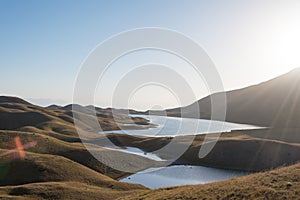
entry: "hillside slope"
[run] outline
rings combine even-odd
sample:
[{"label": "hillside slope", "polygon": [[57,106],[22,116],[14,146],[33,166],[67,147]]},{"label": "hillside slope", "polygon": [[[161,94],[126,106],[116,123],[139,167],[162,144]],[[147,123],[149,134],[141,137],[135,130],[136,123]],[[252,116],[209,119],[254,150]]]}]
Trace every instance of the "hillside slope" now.
[{"label": "hillside slope", "polygon": [[[299,119],[300,119],[300,93],[300,67],[286,74],[260,84],[236,90],[226,92],[227,100],[227,112],[226,121],[240,123],[250,124],[267,127],[300,127]],[[209,119],[211,115],[211,95],[196,102],[199,106],[201,113],[201,118],[205,119]],[[167,110],[168,115],[173,116],[180,116],[180,108],[176,108]],[[191,106],[181,108],[188,111],[191,117],[192,115]],[[221,95],[217,93],[212,95]]]},{"label": "hillside slope", "polygon": [[195,185],[176,187],[165,188],[148,191],[142,191],[138,193],[129,195],[125,197],[122,197],[118,200],[151,200],[174,199],[181,199],[185,200],[190,199],[221,199],[225,200],[234,199],[268,199],[272,200],[293,199],[300,199],[299,195],[300,187],[300,164],[296,164],[288,167],[284,167],[274,170],[266,172],[258,173],[242,177],[224,181],[202,185]]},{"label": "hillside slope", "polygon": [[[126,173],[110,169],[93,157],[85,148],[81,142],[73,123],[72,112],[68,107],[45,108],[33,105],[17,97],[6,97],[0,96],[0,198],[9,199],[25,198],[32,199],[44,199],[63,198],[82,199],[82,196],[75,196],[80,194],[89,199],[95,199],[96,195],[100,199],[114,199],[134,191],[147,189],[141,185],[122,183],[112,179],[125,175]],[[96,112],[100,124],[109,130],[118,129],[120,124],[125,123],[131,119],[127,116],[122,114],[117,114],[118,123],[113,118],[110,110]],[[133,157],[142,163],[149,164],[149,159],[138,156]],[[148,124],[148,121],[140,118],[133,119],[133,121],[139,123]],[[89,124],[82,123],[81,129],[90,129]],[[110,150],[98,148],[97,151],[110,151]]]}]

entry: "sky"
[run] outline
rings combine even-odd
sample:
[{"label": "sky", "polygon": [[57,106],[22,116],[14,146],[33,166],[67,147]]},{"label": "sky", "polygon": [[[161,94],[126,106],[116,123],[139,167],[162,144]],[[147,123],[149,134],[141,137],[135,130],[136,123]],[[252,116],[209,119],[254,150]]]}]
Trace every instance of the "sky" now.
[{"label": "sky", "polygon": [[[61,104],[67,104],[72,102],[75,81],[82,63],[96,46],[111,36],[127,30],[146,27],[160,27],[177,31],[191,38],[201,46],[213,61],[221,77],[225,90],[231,90],[262,82],[287,72],[300,66],[300,1],[284,0],[252,0],[246,1],[230,0],[224,1],[220,0],[204,1],[154,0],[148,1],[134,0],[88,1],[78,0],[27,0],[23,1],[15,0],[0,0],[0,94],[18,96],[40,105]],[[107,82],[103,85],[106,89],[95,94],[95,104],[102,107],[111,106],[111,80],[118,80],[120,73],[120,66],[129,65],[127,70],[131,67],[135,59],[150,62],[149,58],[162,59],[168,63],[177,63],[177,68],[188,68],[184,64],[168,55],[158,55],[154,52],[144,52],[128,58],[116,65],[106,78]],[[142,88],[130,101],[130,107],[141,109],[147,109],[154,106],[167,107],[177,107],[178,103],[172,94],[156,86]],[[190,103],[210,93],[201,83],[191,81],[191,86],[195,92],[195,99],[191,99],[183,104]],[[192,79],[192,73],[188,79]]]}]

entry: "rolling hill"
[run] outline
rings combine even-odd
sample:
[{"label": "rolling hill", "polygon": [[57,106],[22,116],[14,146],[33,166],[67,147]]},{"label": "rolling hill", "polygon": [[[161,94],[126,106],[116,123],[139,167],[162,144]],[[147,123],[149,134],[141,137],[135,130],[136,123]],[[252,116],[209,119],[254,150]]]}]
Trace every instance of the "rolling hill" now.
[{"label": "rolling hill", "polygon": [[[74,198],[77,199],[83,198],[79,196],[76,197],[76,193],[84,195],[88,199],[93,199],[97,197],[100,199],[113,199],[138,190],[147,189],[140,185],[123,183],[113,180],[127,174],[110,168],[101,163],[90,154],[81,142],[73,123],[72,112],[68,108],[73,106],[44,108],[29,103],[17,97],[8,97],[0,96],[0,198],[9,199],[25,198],[32,199]],[[113,118],[110,110],[101,110],[97,115],[99,123],[110,130],[119,128],[122,123],[130,123],[128,116],[121,114],[117,115],[118,123]],[[18,138],[23,147],[33,142],[29,149],[20,150],[14,138]],[[133,157],[146,165],[150,165],[150,161],[144,157],[134,156]],[[148,124],[148,121],[140,118],[133,118],[133,122]],[[82,123],[82,129],[89,128],[89,124]],[[21,158],[20,151],[22,151],[25,157]],[[106,149],[98,149],[98,151],[110,151]]]}]

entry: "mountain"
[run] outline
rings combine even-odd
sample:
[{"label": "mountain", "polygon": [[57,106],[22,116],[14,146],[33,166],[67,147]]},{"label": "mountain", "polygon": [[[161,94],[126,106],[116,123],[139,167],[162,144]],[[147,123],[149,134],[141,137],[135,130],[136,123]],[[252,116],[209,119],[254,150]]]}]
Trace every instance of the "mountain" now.
[{"label": "mountain", "polygon": [[0,96],[0,103],[17,103],[31,105],[30,103],[18,97],[4,96]]},{"label": "mountain", "polygon": [[[299,128],[300,126],[299,119],[300,121],[300,67],[288,73],[268,81],[248,87],[236,90],[226,92],[227,100],[227,110],[226,121],[230,122],[250,124],[266,127],[280,127]],[[211,113],[211,97],[221,93],[217,93],[206,97],[194,103],[199,105],[201,118],[206,119],[210,119]],[[171,109],[167,110],[168,115],[175,116],[180,116],[180,109],[187,110],[191,110],[192,105],[180,108]],[[192,111],[189,111],[191,116],[193,116]],[[218,107],[216,111],[218,113]]]},{"label": "mountain", "polygon": [[58,105],[53,104],[47,107],[45,108],[56,110],[63,108],[62,107]]}]

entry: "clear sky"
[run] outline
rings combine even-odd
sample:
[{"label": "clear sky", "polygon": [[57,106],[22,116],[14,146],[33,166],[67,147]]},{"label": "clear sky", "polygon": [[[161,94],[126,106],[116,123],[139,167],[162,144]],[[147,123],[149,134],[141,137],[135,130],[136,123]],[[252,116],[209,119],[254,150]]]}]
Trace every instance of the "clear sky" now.
[{"label": "clear sky", "polygon": [[[222,1],[205,1],[153,0],[149,1],[137,0],[86,1],[80,0],[23,0],[0,0],[0,94],[5,95],[13,95],[28,99],[33,102],[45,105],[52,103],[62,104],[71,103],[74,83],[81,64],[95,46],[110,36],[129,29],[145,27],[159,27],[172,29],[180,32],[192,38],[203,47],[214,62],[221,76],[226,90],[235,89],[264,81],[289,71],[300,66],[300,1],[284,0],[280,1],[276,0]],[[151,103],[139,99],[136,106],[141,109],[149,107]],[[176,106],[176,102],[170,99],[169,101],[159,102],[164,107]],[[97,104],[101,106],[110,106],[104,99],[105,94]],[[197,91],[197,98],[201,98],[208,93]],[[141,90],[141,96],[146,95]],[[168,99],[167,94],[164,100]]]}]

